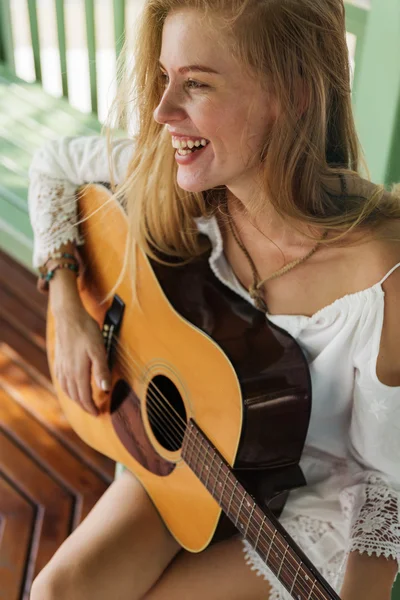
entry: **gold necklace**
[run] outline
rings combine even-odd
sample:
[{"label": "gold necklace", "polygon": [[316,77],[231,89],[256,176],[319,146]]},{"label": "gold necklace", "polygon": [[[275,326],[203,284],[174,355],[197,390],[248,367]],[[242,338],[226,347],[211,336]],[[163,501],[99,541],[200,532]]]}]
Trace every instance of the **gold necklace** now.
[{"label": "gold necklace", "polygon": [[260,277],[256,266],[247,249],[241,239],[235,222],[230,214],[228,204],[226,204],[226,208],[228,217],[228,223],[234,238],[246,257],[252,269],[253,281],[249,288],[249,294],[255,303],[256,307],[264,312],[269,311],[262,292],[262,287],[269,281],[283,275],[297,266],[301,264],[311,257],[317,250],[321,244],[322,241],[327,238],[328,231],[326,230],[323,234],[320,241],[303,257],[293,261],[276,271],[266,278],[260,281]]}]

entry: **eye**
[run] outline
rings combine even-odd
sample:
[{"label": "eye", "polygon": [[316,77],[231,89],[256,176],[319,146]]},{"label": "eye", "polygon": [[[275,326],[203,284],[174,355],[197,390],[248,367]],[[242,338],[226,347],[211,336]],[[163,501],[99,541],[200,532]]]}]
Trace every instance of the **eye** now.
[{"label": "eye", "polygon": [[165,72],[160,72],[160,79],[163,86],[164,87],[166,87],[168,85],[169,81],[169,77],[167,73]]},{"label": "eye", "polygon": [[192,89],[196,89],[208,87],[207,85],[200,83],[194,80],[189,79],[189,80],[186,81],[187,88],[188,87]]}]

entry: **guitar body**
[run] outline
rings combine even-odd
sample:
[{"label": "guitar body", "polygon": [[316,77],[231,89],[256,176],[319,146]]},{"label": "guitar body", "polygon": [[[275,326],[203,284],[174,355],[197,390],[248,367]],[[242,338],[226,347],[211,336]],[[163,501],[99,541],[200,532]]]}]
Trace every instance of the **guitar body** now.
[{"label": "guitar body", "polygon": [[127,234],[127,220],[122,209],[103,186],[89,186],[79,196],[79,218],[86,219],[80,226],[86,244],[81,248],[86,271],[79,277],[80,294],[85,307],[103,330],[112,366],[112,391],[108,402],[97,418],[83,410],[62,391],[54,375],[55,324],[49,309],[47,338],[49,363],[56,391],[66,416],[77,434],[96,450],[122,463],[135,474],[149,494],[166,525],[182,547],[194,552],[201,551],[221,534],[225,520],[221,508],[181,457],[182,435],[170,420],[171,409],[166,410],[165,400],[172,405],[173,414],[183,423],[192,418],[258,501],[265,505],[271,501],[277,513],[282,506],[282,492],[304,483],[298,466],[309,422],[311,397],[309,373],[305,358],[296,343],[287,333],[268,322],[264,315],[219,282],[210,269],[207,255],[184,266],[165,266],[149,260],[138,248],[136,252],[137,274],[135,299],[128,268],[114,292],[125,305],[116,334],[111,339],[109,326],[102,327],[113,319],[112,298],[104,300],[114,287],[122,270]]}]

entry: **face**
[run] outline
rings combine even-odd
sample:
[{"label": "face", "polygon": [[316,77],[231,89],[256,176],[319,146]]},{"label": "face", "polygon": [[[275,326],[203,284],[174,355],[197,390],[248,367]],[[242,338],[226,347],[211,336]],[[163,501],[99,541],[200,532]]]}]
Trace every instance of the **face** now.
[{"label": "face", "polygon": [[178,164],[178,186],[188,191],[199,192],[219,186],[226,186],[239,198],[244,198],[256,180],[260,162],[260,156],[266,136],[276,116],[276,109],[270,93],[233,58],[230,38],[221,34],[217,21],[210,28],[197,10],[185,9],[168,15],[163,30],[160,68],[165,87],[160,103],[154,113],[155,120],[166,127],[171,135],[171,152],[175,147],[175,158]]}]

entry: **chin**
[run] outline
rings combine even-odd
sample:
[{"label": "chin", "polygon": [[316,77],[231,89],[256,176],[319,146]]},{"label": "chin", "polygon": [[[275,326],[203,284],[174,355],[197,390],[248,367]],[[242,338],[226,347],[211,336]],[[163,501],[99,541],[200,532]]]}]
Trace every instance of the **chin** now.
[{"label": "chin", "polygon": [[202,182],[180,180],[178,177],[177,182],[179,187],[184,190],[188,192],[196,193],[200,193],[205,191],[211,189],[213,186],[208,183]]}]

